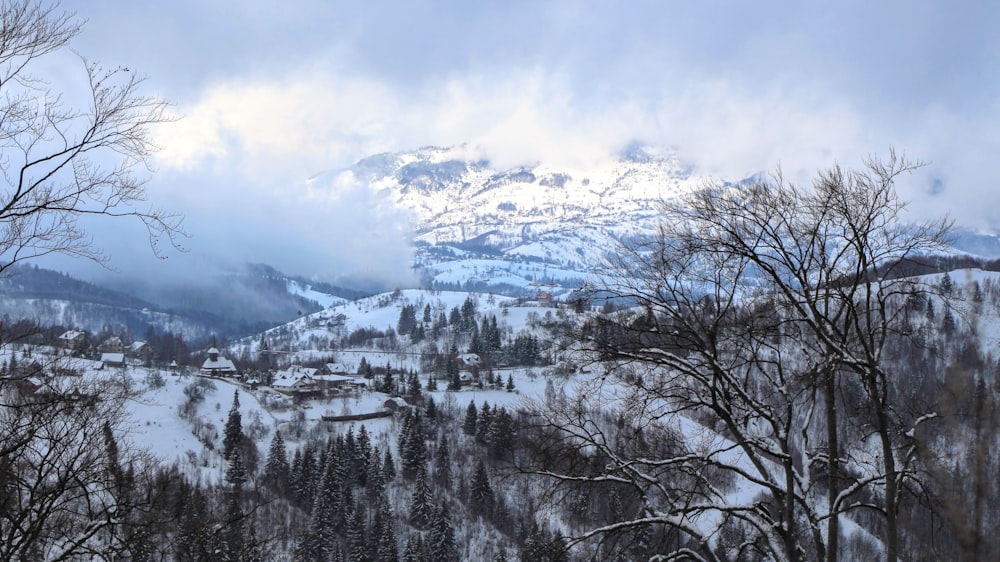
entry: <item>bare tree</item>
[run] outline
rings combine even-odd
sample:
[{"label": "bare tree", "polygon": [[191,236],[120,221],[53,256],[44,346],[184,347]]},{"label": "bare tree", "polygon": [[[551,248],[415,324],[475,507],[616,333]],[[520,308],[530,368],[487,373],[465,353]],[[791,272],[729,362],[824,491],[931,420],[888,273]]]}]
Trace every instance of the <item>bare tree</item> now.
[{"label": "bare tree", "polygon": [[[180,217],[146,203],[144,172],[154,147],[150,127],[168,120],[165,101],[139,93],[144,79],[123,66],[108,70],[80,56],[81,70],[86,86],[79,91],[56,92],[44,76],[39,75],[45,57],[69,49],[69,42],[81,31],[81,23],[73,14],[61,12],[58,5],[49,5],[32,0],[4,1],[0,9],[0,222],[0,272],[19,261],[53,253],[75,255],[106,263],[108,257],[95,247],[80,221],[88,215],[131,217],[145,225],[153,251],[159,255],[162,239],[177,247],[178,237],[183,235]],[[80,107],[73,107],[66,100],[79,100]]]},{"label": "bare tree", "polygon": [[[35,361],[14,373],[7,373],[0,386],[0,423],[5,428],[0,440],[0,560],[23,560],[130,559],[132,553],[147,547],[139,541],[149,530],[146,524],[151,506],[146,480],[154,467],[149,456],[125,442],[119,443],[124,426],[124,406],[129,393],[119,380],[113,378],[91,379],[80,377],[46,377],[46,372],[58,368],[55,364],[42,365]],[[40,388],[26,391],[24,383],[30,379],[48,381]]]},{"label": "bare tree", "polygon": [[[612,438],[576,423],[560,407],[538,418],[574,438],[560,442],[610,459],[597,473],[543,472],[562,481],[615,481],[633,486],[642,502],[641,514],[585,533],[584,538],[626,525],[653,524],[672,526],[691,540],[673,554],[705,560],[760,556],[778,560],[838,560],[841,517],[870,510],[883,514],[886,530],[880,534],[889,561],[898,558],[898,505],[905,485],[914,478],[912,427],[932,417],[932,412],[903,414],[895,408],[895,375],[884,355],[887,345],[912,336],[902,314],[907,300],[933,290],[901,274],[908,263],[940,248],[951,225],[947,220],[905,225],[893,182],[915,166],[891,152],[887,160],[869,159],[862,170],[832,169],[820,174],[811,189],[790,185],[779,174],[745,186],[711,185],[666,205],[659,235],[647,242],[633,245],[611,264],[611,279],[598,287],[634,305],[586,326],[576,337],[611,365],[600,389],[587,389],[586,402],[613,395],[612,407],[621,412],[621,425]],[[651,425],[685,438],[672,454],[655,456],[638,449],[626,455],[596,438],[619,444]],[[655,471],[669,468],[695,479],[708,466],[723,479],[700,478],[695,486],[674,488]],[[843,445],[847,431],[861,443],[852,449]],[[851,417],[840,414],[849,405]]]},{"label": "bare tree", "polygon": [[[88,217],[131,217],[145,225],[153,252],[159,256],[163,239],[176,248],[183,233],[179,216],[147,204],[144,179],[153,150],[151,127],[168,120],[165,101],[139,93],[144,80],[127,68],[106,69],[78,55],[83,88],[59,92],[42,73],[49,59],[69,51],[69,42],[81,32],[81,21],[52,4],[30,0],[4,0],[0,6],[0,274],[17,262],[58,252],[107,264],[107,256],[94,245],[85,228]],[[124,429],[124,404],[129,395],[127,379],[94,381],[56,375],[67,370],[41,356],[15,368],[14,353],[5,353],[4,371],[0,374],[0,539],[0,560],[136,559],[151,556],[142,537],[148,535],[144,522],[153,503],[142,480],[149,475],[146,455],[119,441]],[[0,333],[0,345],[9,345],[11,333]],[[79,83],[74,76],[67,83]]]}]

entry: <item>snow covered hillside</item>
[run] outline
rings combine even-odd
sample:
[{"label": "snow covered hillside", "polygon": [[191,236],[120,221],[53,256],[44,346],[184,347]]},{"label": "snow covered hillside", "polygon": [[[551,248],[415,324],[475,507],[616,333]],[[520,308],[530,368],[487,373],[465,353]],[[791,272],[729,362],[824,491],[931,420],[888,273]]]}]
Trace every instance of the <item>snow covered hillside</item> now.
[{"label": "snow covered hillside", "polygon": [[484,160],[469,160],[466,146],[443,148],[429,147],[410,152],[374,155],[348,169],[320,174],[310,181],[319,189],[332,182],[360,182],[382,193],[415,216],[416,267],[424,272],[425,280],[437,288],[499,291],[515,295],[530,294],[532,283],[550,284],[558,294],[578,285],[583,273],[589,272],[623,240],[653,232],[657,223],[661,201],[698,187],[705,179],[693,176],[674,153],[633,146],[608,163],[585,171],[555,170],[542,164],[511,169],[496,169]]}]

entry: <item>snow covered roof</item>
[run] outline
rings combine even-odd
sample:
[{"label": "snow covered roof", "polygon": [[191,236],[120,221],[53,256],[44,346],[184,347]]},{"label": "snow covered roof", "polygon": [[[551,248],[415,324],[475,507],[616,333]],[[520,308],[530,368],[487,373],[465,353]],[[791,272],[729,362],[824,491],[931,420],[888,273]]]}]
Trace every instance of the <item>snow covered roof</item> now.
[{"label": "snow covered roof", "polygon": [[277,372],[271,386],[276,390],[282,391],[301,390],[311,390],[315,388],[317,383],[312,377],[302,372],[296,372],[289,370]]},{"label": "snow covered roof", "polygon": [[275,378],[284,377],[298,377],[303,376],[313,378],[317,373],[318,370],[314,368],[305,367],[298,365],[291,365],[288,369],[277,371],[275,374]]},{"label": "snow covered roof", "polygon": [[237,371],[233,362],[225,357],[219,356],[214,360],[210,357],[206,359],[201,368],[202,372],[217,373],[236,373]]},{"label": "snow covered roof", "polygon": [[329,383],[345,383],[353,381],[354,377],[333,374],[329,375],[323,374],[316,374],[313,378],[318,381]]},{"label": "snow covered roof", "polygon": [[325,363],[325,370],[332,374],[349,373],[348,369],[343,364],[339,363]]},{"label": "snow covered roof", "polygon": [[58,339],[65,340],[73,340],[84,337],[85,333],[80,331],[72,330],[68,330],[61,335]]},{"label": "snow covered roof", "polygon": [[124,353],[101,353],[101,362],[105,364],[124,364]]}]

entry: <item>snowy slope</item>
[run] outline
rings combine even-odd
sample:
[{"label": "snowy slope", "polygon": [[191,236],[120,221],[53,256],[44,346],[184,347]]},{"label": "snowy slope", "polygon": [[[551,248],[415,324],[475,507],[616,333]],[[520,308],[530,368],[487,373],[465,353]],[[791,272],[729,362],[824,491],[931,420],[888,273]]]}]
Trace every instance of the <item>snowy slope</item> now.
[{"label": "snowy slope", "polygon": [[[528,286],[543,276],[507,264],[546,264],[555,271],[548,281],[557,295],[580,284],[581,273],[591,272],[623,240],[652,233],[656,229],[661,202],[701,186],[705,179],[693,176],[674,153],[634,147],[607,163],[580,171],[556,170],[541,164],[504,170],[493,168],[487,160],[468,160],[468,146],[445,148],[429,147],[410,152],[374,155],[347,169],[318,175],[310,180],[318,189],[327,184],[362,183],[394,200],[399,207],[409,210],[415,218],[416,265],[437,288],[455,288],[494,289],[507,294],[529,294],[535,290]],[[478,260],[473,277],[465,274],[470,260]]]}]

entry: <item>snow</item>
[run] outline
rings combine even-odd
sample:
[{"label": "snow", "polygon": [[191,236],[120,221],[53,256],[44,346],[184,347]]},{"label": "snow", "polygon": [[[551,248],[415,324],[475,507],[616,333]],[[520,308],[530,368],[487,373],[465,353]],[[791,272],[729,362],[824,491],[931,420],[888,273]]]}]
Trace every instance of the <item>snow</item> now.
[{"label": "snow", "polygon": [[287,280],[287,289],[290,294],[299,296],[315,302],[324,308],[329,308],[333,306],[347,302],[347,299],[314,290],[311,285],[305,285],[293,280]]}]

